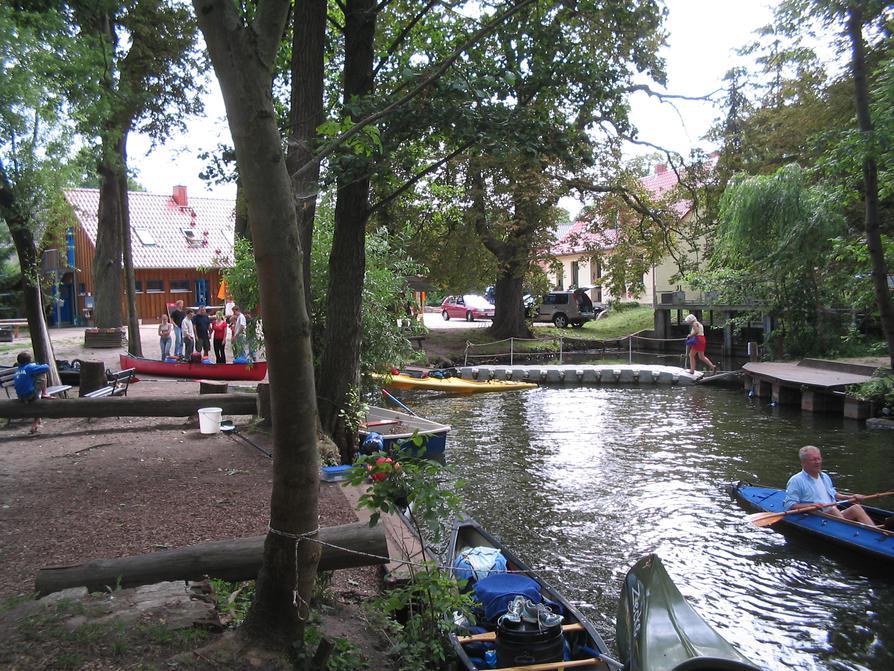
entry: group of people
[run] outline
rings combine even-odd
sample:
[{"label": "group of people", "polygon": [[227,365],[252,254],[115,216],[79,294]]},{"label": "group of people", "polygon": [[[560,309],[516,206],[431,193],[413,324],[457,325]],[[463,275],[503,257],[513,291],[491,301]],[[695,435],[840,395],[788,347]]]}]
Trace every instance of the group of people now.
[{"label": "group of people", "polygon": [[183,300],[176,301],[174,309],[168,314],[162,315],[158,330],[162,361],[172,358],[190,360],[196,352],[200,358],[207,358],[213,346],[216,364],[227,364],[226,343],[228,330],[230,335],[234,360],[245,358],[247,320],[239,306],[234,304],[231,299],[227,299],[224,312],[219,310],[211,317],[204,305],[195,310],[191,308],[184,309]]}]

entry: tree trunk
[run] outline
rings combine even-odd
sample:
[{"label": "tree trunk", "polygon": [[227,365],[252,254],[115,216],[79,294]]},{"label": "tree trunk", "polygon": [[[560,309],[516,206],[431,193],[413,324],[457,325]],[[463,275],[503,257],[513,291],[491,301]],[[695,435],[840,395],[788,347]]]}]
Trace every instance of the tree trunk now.
[{"label": "tree trunk", "polygon": [[79,397],[105,387],[108,383],[106,375],[104,362],[100,361],[81,361],[80,368],[79,393]]},{"label": "tree trunk", "polygon": [[235,203],[234,224],[234,233],[236,239],[243,238],[251,240],[251,231],[249,225],[243,187],[241,178],[237,178],[237,187]]},{"label": "tree trunk", "polygon": [[[289,122],[289,138],[288,167],[291,174],[312,160],[317,146],[317,128],[325,121],[323,96],[325,32],[327,5],[326,0],[308,0],[297,3],[294,12],[291,72],[292,82]],[[315,161],[312,168],[293,179],[293,185],[301,246],[304,262],[304,276],[307,310],[311,313],[312,299],[310,289],[311,256],[316,204],[319,187],[320,163]]]},{"label": "tree trunk", "polygon": [[497,339],[513,337],[520,338],[532,338],[533,335],[525,319],[523,301],[523,289],[524,273],[517,271],[508,271],[501,274],[498,278],[495,285],[495,314],[490,333]]},{"label": "tree trunk", "polygon": [[121,296],[122,288],[122,200],[120,173],[126,145],[126,136],[117,136],[111,131],[107,131],[102,138],[102,156],[98,169],[100,177],[100,193],[97,228],[97,236],[93,270],[95,309],[95,326],[102,328],[117,328],[123,325]]},{"label": "tree trunk", "polygon": [[280,0],[259,0],[250,21],[237,14],[237,5],[226,0],[192,0],[223,95],[244,192],[257,267],[261,304],[277,307],[265,313],[264,328],[272,406],[274,463],[270,521],[254,602],[240,631],[252,644],[288,652],[293,644],[301,645],[320,553],[320,545],[302,541],[302,535],[315,535],[318,525],[319,456],[315,429],[316,409],[309,320],[304,298],[303,265],[292,189],[273,106],[272,85],[277,50],[291,4]]},{"label": "tree trunk", "polygon": [[[329,263],[329,288],[327,308],[327,329],[325,334],[318,390],[321,427],[338,445],[343,463],[352,462],[356,437],[347,430],[340,411],[346,408],[350,388],[359,383],[359,367],[362,326],[361,300],[365,269],[365,231],[369,209],[369,178],[353,176],[339,177],[333,240]],[[349,0],[345,17],[344,105],[373,91],[373,51],[376,17],[374,0]]]},{"label": "tree trunk", "polygon": [[888,285],[888,270],[880,233],[879,218],[878,170],[875,155],[877,141],[874,136],[869,107],[869,95],[866,77],[865,48],[862,34],[863,18],[861,10],[854,2],[848,9],[848,31],[852,47],[852,70],[855,88],[855,103],[858,126],[864,141],[863,175],[864,205],[864,219],[868,248],[873,268],[872,275],[873,285],[879,309],[881,325],[887,342],[890,364],[894,369],[894,310]]},{"label": "tree trunk", "polygon": [[[123,264],[128,323],[128,353],[137,356],[142,356],[142,352],[139,321],[139,314],[137,310],[134,267],[133,266],[132,239],[129,215],[129,196],[126,169],[119,176],[119,193],[121,200],[120,206],[123,253]],[[122,147],[122,168],[127,166],[126,148],[127,132],[125,132]]]},{"label": "tree trunk", "polygon": [[[40,568],[35,583],[36,592],[43,595],[78,586],[86,586],[90,592],[104,592],[106,588],[119,586],[125,588],[165,581],[197,580],[205,576],[231,581],[253,580],[257,577],[263,555],[264,535],[215,541],[135,556],[91,561],[77,565]],[[371,527],[365,523],[354,523],[320,529],[320,540],[329,544],[323,546],[318,571],[326,571],[387,563],[388,550],[383,526]]]},{"label": "tree trunk", "polygon": [[17,400],[0,400],[0,417],[15,418],[38,417],[48,418],[101,417],[186,417],[197,415],[198,409],[206,407],[220,407],[224,415],[253,415],[256,410],[256,398],[254,394],[232,393],[215,395],[212,399],[205,396],[158,398],[144,398],[117,397],[62,399],[38,403],[24,404]]},{"label": "tree trunk", "polygon": [[23,294],[26,317],[28,323],[34,362],[49,364],[48,382],[51,386],[61,384],[55,361],[53,348],[49,335],[42,300],[42,294],[40,286],[40,267],[37,249],[31,226],[21,215],[12,185],[7,180],[6,173],[0,170],[0,215],[6,222],[15,247],[21,270]]}]

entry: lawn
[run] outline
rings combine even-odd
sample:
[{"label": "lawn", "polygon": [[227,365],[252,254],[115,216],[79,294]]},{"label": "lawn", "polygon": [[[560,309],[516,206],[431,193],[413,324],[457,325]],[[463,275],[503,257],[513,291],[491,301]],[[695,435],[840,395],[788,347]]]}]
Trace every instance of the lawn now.
[{"label": "lawn", "polygon": [[599,319],[587,323],[580,329],[560,329],[553,327],[536,327],[535,331],[540,336],[598,340],[612,340],[622,338],[639,331],[652,329],[654,325],[654,309],[649,306],[640,306],[619,311],[610,310]]}]

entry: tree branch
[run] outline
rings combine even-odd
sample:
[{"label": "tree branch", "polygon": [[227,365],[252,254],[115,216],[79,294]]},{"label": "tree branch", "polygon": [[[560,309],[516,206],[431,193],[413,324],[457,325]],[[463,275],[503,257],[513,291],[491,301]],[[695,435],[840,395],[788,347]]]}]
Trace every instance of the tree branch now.
[{"label": "tree branch", "polygon": [[418,13],[412,19],[402,30],[389,47],[385,55],[375,67],[373,71],[372,75],[373,79],[387,61],[394,53],[410,32],[416,25],[434,5],[439,4],[441,0],[429,0],[428,4]]},{"label": "tree branch", "polygon": [[720,88],[701,96],[689,96],[678,94],[663,93],[655,91],[645,84],[635,85],[625,88],[625,92],[629,93],[642,92],[646,93],[649,97],[654,97],[662,101],[673,100],[700,101],[700,102],[711,101],[714,95],[725,90]]},{"label": "tree branch", "polygon": [[314,163],[319,162],[330,155],[347,140],[356,135],[364,128],[400,108],[417,95],[431,83],[440,77],[460,56],[467,49],[492,31],[501,23],[515,14],[528,5],[532,4],[537,0],[519,0],[513,7],[497,17],[476,32],[427,77],[405,95],[385,108],[362,119],[327,145],[312,159],[297,170],[293,177],[299,177],[311,168]]},{"label": "tree branch", "polygon": [[[252,29],[256,37],[257,51],[258,56],[265,68],[272,73],[274,68],[274,61],[282,36],[291,5],[290,0],[267,0],[258,3],[256,15],[252,24]],[[221,6],[225,3],[217,3]]]}]

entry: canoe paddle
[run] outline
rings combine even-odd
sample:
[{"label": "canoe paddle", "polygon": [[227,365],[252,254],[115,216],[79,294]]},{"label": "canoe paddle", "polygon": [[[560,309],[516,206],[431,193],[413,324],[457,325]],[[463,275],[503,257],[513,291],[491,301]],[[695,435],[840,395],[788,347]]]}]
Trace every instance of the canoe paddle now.
[{"label": "canoe paddle", "polygon": [[387,398],[393,402],[413,416],[417,416],[415,412],[403,403],[393,395],[385,389],[381,389],[382,394]]},{"label": "canoe paddle", "polygon": [[[773,512],[764,512],[752,514],[745,517],[746,521],[758,527],[767,527],[779,521],[786,516],[801,513],[809,512],[820,509],[835,506],[839,503],[857,500],[854,498],[848,498],[830,503],[820,503],[809,506],[777,513]],[[894,491],[887,491],[863,496],[862,499],[876,498],[894,495]]]}]

